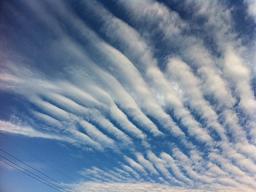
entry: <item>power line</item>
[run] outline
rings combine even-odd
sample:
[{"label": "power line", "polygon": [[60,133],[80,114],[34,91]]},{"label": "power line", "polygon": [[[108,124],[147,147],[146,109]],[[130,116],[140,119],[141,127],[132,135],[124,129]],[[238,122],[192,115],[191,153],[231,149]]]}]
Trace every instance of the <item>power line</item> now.
[{"label": "power line", "polygon": [[56,187],[50,183],[49,183],[43,179],[42,179],[36,175],[31,172],[28,171],[15,163],[6,158],[1,155],[0,155],[4,160],[3,162],[14,168],[19,170],[20,171],[24,174],[46,185],[47,185],[47,186],[52,188],[61,192],[63,192],[63,191]]},{"label": "power line", "polygon": [[7,164],[12,167],[17,169],[26,175],[33,178],[42,183],[53,189],[57,190],[61,192],[65,191],[64,190],[60,188],[51,182],[48,181],[42,178],[38,175],[32,172],[17,164],[11,160],[7,158],[0,154],[0,155],[4,160],[3,162]]},{"label": "power line", "polygon": [[27,163],[19,159],[12,154],[0,148],[0,152],[1,151],[14,159],[24,165],[37,172],[42,175],[48,179],[52,180],[56,183],[57,181],[51,177],[47,175],[41,171],[31,166]]},{"label": "power line", "polygon": [[20,171],[24,174],[36,180],[41,183],[46,185],[51,188],[58,191],[63,192],[63,190],[59,190],[61,189],[55,187],[48,183],[43,180],[41,180],[41,179],[37,177],[32,174],[31,175],[28,171],[27,173],[26,170],[21,168],[21,167],[18,166],[14,163],[5,159],[5,160],[1,162],[3,162],[9,166],[11,166],[11,167],[16,169]]},{"label": "power line", "polygon": [[[49,176],[43,172],[38,169],[35,168],[31,166],[27,163],[23,161],[18,158],[13,154],[12,154],[1,148],[0,149],[0,153],[1,151],[11,157],[17,161],[19,161],[21,163],[34,170],[48,179],[52,180],[56,183],[58,183],[58,181],[55,181],[57,180]],[[60,170],[55,170],[59,172],[59,174],[64,174],[64,172]],[[69,175],[66,175],[66,177],[70,178]]]},{"label": "power line", "polygon": [[[66,192],[68,191],[64,189],[50,181],[43,178],[41,176],[34,173],[33,172],[33,171],[26,169],[23,167],[19,165],[15,162],[11,160],[5,156],[0,154],[0,155],[4,160],[3,162],[14,168],[18,169],[20,171],[24,174],[36,180],[41,183],[46,185],[51,188],[61,192]],[[34,167],[33,170],[36,170]],[[32,168],[31,166],[28,167]],[[42,173],[45,175],[47,174]]]}]

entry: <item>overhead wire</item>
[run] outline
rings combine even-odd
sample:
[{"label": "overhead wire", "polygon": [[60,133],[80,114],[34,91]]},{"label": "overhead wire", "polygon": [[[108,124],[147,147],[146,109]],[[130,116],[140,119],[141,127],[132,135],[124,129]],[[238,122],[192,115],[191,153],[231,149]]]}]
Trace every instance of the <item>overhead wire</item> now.
[{"label": "overhead wire", "polygon": [[[51,188],[60,192],[69,192],[69,190],[67,190],[60,186],[56,184],[55,185],[56,181],[54,179],[41,171],[29,165],[23,161],[19,159],[12,154],[4,150],[0,149],[0,151],[2,154],[0,152],[0,157],[4,160],[2,162],[12,167],[13,168],[15,168],[20,171],[24,174],[36,180],[41,183],[46,185]],[[17,162],[14,161],[9,158],[11,157],[16,160]],[[6,157],[6,155],[7,153],[10,157]],[[5,155],[3,154],[4,152],[5,154]],[[19,163],[19,164],[17,163],[18,161]]]},{"label": "overhead wire", "polygon": [[9,152],[6,151],[0,148],[0,152],[2,152],[6,154],[15,160],[28,167],[32,170],[37,172],[42,175],[48,179],[53,180],[54,182],[58,182],[56,180],[49,176],[44,173],[38,169],[37,169],[33,167],[27,163],[19,159]]}]

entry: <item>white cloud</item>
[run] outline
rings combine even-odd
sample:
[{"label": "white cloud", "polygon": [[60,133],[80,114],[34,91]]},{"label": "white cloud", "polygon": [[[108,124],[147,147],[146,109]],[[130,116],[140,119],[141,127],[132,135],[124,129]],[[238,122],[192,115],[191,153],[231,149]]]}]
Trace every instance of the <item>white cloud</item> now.
[{"label": "white cloud", "polygon": [[237,192],[243,190],[245,190],[249,192],[251,191],[252,192],[252,190],[247,188],[237,189],[233,188],[215,189],[207,188],[209,189],[189,189],[177,188],[171,187],[167,185],[163,185],[148,183],[105,183],[87,182],[83,182],[85,183],[80,183],[76,185],[74,185],[73,190],[75,192],[81,192],[85,191],[92,192],[132,192],[136,191],[137,192],[145,192],[149,191],[154,192],[204,192],[208,191],[223,192]]},{"label": "white cloud", "polygon": [[[198,134],[197,139],[201,139],[203,141],[210,141],[211,139],[203,129],[198,124],[184,107],[177,94],[169,85],[164,76],[157,66],[157,60],[153,57],[149,47],[148,47],[141,36],[131,27],[117,18],[115,18],[103,8],[96,4],[96,8],[94,7],[95,10],[99,9],[104,10],[102,14],[99,14],[99,18],[100,16],[104,22],[104,26],[103,30],[110,28],[111,29],[118,28],[111,33],[111,35],[109,31],[106,32],[109,38],[114,42],[119,42],[120,48],[133,62],[133,63],[140,72],[142,76],[149,85],[149,89],[151,89],[156,99],[158,95],[162,95],[162,100],[157,99],[157,102],[165,109],[173,109],[174,113],[177,117],[181,119],[184,124],[188,129],[188,131],[192,136],[194,131]],[[144,2],[142,8],[146,7],[149,9],[154,6],[158,6],[157,3]],[[160,5],[158,9],[169,14],[168,10],[164,6]],[[143,11],[137,11],[139,13],[143,14]],[[135,44],[130,42],[137,42]],[[139,56],[143,54],[143,57]],[[162,18],[160,14],[159,17]],[[113,32],[115,34],[113,37]],[[202,135],[202,137],[199,136]]]},{"label": "white cloud", "polygon": [[256,22],[256,2],[253,0],[245,0],[245,1],[247,5],[249,15],[251,15],[255,20]]},{"label": "white cloud", "polygon": [[[77,184],[73,190],[78,191],[149,191],[194,191],[208,191],[222,191],[249,190],[255,187],[256,158],[255,153],[255,128],[256,100],[251,84],[253,76],[252,68],[243,57],[243,48],[233,31],[230,10],[216,1],[211,2],[186,0],[184,5],[198,11],[192,15],[207,19],[200,28],[216,42],[217,56],[204,42],[203,37],[187,33],[191,26],[169,7],[160,2],[144,1],[121,1],[116,4],[127,14],[129,22],[115,16],[101,4],[96,2],[91,3],[85,2],[81,3],[81,9],[90,10],[101,24],[97,32],[92,29],[67,6],[60,1],[50,1],[37,3],[26,1],[41,25],[59,37],[48,47],[55,52],[51,56],[62,55],[57,61],[63,64],[63,75],[51,77],[32,68],[28,68],[26,64],[21,68],[18,60],[5,62],[5,67],[0,73],[0,90],[18,94],[33,106],[29,111],[31,118],[45,125],[42,129],[28,125],[22,125],[0,120],[0,131],[4,133],[18,134],[34,138],[42,138],[68,142],[81,148],[90,147],[96,152],[107,153],[109,149],[123,157],[113,169],[102,169],[95,167],[81,171],[82,175],[94,181]],[[163,35],[160,39],[182,51],[167,54],[167,58],[164,62],[156,56],[157,43],[152,37],[158,33]],[[81,42],[76,41],[63,27],[56,16],[63,19],[64,24],[76,32]],[[212,129],[220,135],[221,140],[214,140]],[[57,8],[55,13],[47,11],[46,4],[51,8]],[[187,188],[176,188],[162,184],[170,184]],[[244,117],[236,111],[241,109],[245,113]],[[160,184],[153,184],[157,180]],[[147,180],[153,183],[144,183]]]},{"label": "white cloud", "polygon": [[42,132],[34,129],[29,126],[25,125],[15,124],[11,122],[7,121],[0,120],[0,131],[3,133],[20,135],[29,137],[34,138],[40,138],[44,139],[57,140],[65,142],[74,142],[73,140],[67,137],[64,137],[52,134]]}]

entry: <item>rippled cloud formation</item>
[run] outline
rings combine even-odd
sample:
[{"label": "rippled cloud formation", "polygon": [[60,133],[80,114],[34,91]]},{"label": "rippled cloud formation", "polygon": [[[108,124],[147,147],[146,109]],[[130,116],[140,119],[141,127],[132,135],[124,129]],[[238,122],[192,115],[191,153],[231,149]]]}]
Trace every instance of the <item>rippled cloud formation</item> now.
[{"label": "rippled cloud formation", "polygon": [[[139,191],[175,191],[256,191],[256,37],[256,4],[254,0],[235,1],[171,0],[162,1],[148,0],[90,1],[46,0],[38,1],[28,0],[18,1],[12,0],[2,2],[0,25],[0,90],[2,110],[0,114],[0,133],[8,135],[20,135],[34,139],[45,139],[72,145],[78,150],[95,154],[100,163],[91,164],[79,171],[80,178],[70,184],[72,191],[91,191],[95,192],[108,191]],[[99,159],[101,155],[107,156],[111,163]],[[14,98],[6,101],[5,97]]]}]

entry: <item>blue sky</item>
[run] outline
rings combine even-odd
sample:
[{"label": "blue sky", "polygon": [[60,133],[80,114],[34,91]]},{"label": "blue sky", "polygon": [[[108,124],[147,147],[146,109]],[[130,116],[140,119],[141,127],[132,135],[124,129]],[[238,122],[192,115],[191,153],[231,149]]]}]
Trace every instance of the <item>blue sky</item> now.
[{"label": "blue sky", "polygon": [[124,0],[114,1],[58,0],[54,1],[48,0],[37,1],[31,0],[3,0],[0,4],[0,139],[1,146],[0,179],[0,190],[10,192],[57,191],[23,174],[11,161],[16,162],[16,166],[25,166],[18,159],[51,178],[44,177],[46,182],[70,192],[86,191],[90,192],[171,191],[177,192],[194,191],[254,191],[256,187],[256,115],[256,1],[252,0],[225,1],[183,0]]}]

